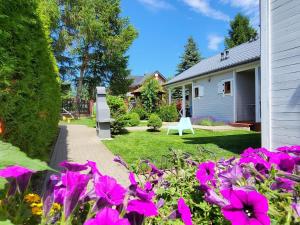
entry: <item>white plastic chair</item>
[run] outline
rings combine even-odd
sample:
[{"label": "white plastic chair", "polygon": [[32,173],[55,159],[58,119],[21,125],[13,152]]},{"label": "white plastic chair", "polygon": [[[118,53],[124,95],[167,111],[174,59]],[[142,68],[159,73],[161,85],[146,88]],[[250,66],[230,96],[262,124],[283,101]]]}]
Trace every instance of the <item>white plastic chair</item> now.
[{"label": "white plastic chair", "polygon": [[179,136],[182,136],[183,130],[191,130],[194,135],[194,132],[191,121],[189,117],[182,117],[177,125],[173,126],[168,126],[167,136],[169,134],[170,130],[178,130]]}]

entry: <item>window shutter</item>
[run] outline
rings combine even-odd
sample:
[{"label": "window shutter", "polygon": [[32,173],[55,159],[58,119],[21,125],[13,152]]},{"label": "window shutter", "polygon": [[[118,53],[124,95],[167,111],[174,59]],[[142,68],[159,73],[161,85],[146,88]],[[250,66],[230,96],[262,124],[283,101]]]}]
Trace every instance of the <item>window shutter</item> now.
[{"label": "window shutter", "polygon": [[204,86],[199,86],[199,96],[202,97],[204,96]]},{"label": "window shutter", "polygon": [[224,92],[224,82],[219,82],[218,85],[218,94],[223,94]]}]

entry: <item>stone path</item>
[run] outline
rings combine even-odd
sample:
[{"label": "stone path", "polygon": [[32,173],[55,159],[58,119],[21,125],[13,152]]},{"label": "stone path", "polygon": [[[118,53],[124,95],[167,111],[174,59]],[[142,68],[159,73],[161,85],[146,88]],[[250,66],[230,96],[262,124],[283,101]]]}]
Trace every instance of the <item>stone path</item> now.
[{"label": "stone path", "polygon": [[96,135],[96,132],[94,128],[90,128],[84,125],[60,125],[60,133],[51,158],[50,166],[55,169],[59,170],[59,162],[66,160],[80,163],[84,163],[88,160],[95,161],[99,169],[103,174],[111,176],[118,180],[118,182],[125,186],[129,185],[128,175],[128,171],[123,167],[117,163],[113,162],[114,156],[99,139]]}]

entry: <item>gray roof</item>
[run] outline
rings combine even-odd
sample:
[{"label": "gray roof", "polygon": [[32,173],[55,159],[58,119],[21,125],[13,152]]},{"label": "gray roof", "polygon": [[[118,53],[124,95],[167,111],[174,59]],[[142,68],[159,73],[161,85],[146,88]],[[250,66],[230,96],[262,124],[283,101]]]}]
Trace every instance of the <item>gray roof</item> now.
[{"label": "gray roof", "polygon": [[221,56],[219,52],[219,54],[209,58],[201,60],[200,62],[189,69],[176,76],[165,84],[167,85],[175,83],[195,77],[200,76],[207,75],[207,74],[230,68],[231,67],[251,62],[260,59],[260,39],[245,43],[230,49],[229,50],[229,57],[221,62]]},{"label": "gray roof", "polygon": [[129,86],[132,87],[141,86],[145,81],[148,77],[153,76],[157,73],[164,79],[166,80],[166,79],[159,71],[155,71],[150,73],[144,74],[144,76],[129,76],[131,77],[129,78],[134,80],[132,84]]}]

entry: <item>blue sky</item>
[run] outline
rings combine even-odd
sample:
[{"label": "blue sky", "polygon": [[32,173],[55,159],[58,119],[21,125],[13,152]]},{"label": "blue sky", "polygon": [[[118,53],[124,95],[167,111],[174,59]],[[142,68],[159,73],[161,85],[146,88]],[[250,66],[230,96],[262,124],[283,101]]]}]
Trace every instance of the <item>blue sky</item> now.
[{"label": "blue sky", "polygon": [[129,66],[133,75],[142,75],[145,73],[158,70],[167,77],[174,75],[185,45],[188,37],[193,36],[203,57],[208,57],[216,54],[224,48],[224,38],[229,28],[229,20],[233,18],[239,11],[249,16],[253,25],[258,28],[259,14],[259,0],[122,0],[122,15],[129,17],[131,23],[135,26],[139,33],[138,37],[128,51],[130,57]]}]

